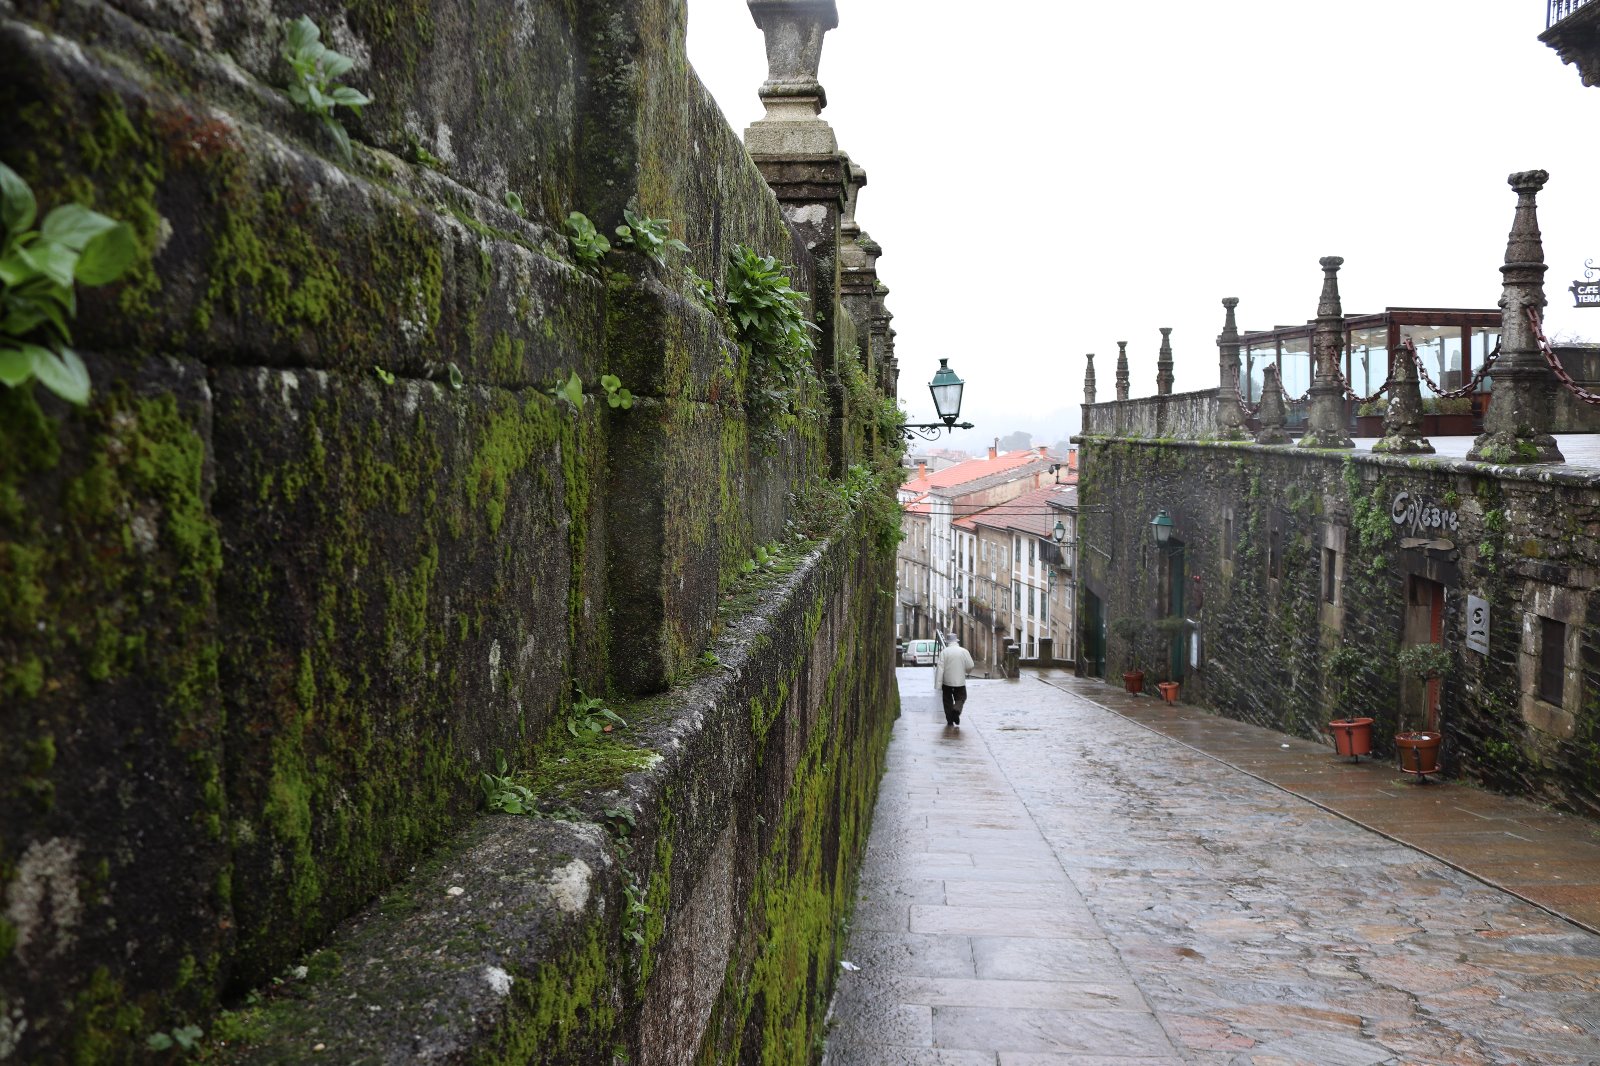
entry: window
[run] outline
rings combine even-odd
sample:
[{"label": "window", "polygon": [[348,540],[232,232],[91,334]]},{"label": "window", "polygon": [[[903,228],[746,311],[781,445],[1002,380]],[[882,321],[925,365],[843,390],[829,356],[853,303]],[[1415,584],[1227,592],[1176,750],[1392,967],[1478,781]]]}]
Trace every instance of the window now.
[{"label": "window", "polygon": [[1027,598],[1028,602],[1027,610],[1030,617],[1034,616],[1036,613],[1035,589],[1029,586]]},{"label": "window", "polygon": [[1538,686],[1538,695],[1540,699],[1559,706],[1563,704],[1563,694],[1565,674],[1566,623],[1552,619],[1540,617],[1540,648]]},{"label": "window", "polygon": [[1014,600],[1014,610],[1020,611],[1021,607],[1021,593],[1020,586],[1013,586]]},{"label": "window", "polygon": [[1031,538],[1028,542],[1028,560],[1030,565],[1035,563],[1036,541]]},{"label": "window", "polygon": [[1268,578],[1275,580],[1281,578],[1281,533],[1276,529],[1272,529],[1269,535],[1268,566]]},{"label": "window", "polygon": [[1338,605],[1338,551],[1332,548],[1323,548],[1323,601],[1330,605]]},{"label": "window", "polygon": [[1221,548],[1221,555],[1224,560],[1231,561],[1234,553],[1234,518],[1232,508],[1224,509],[1223,518],[1223,530]]}]

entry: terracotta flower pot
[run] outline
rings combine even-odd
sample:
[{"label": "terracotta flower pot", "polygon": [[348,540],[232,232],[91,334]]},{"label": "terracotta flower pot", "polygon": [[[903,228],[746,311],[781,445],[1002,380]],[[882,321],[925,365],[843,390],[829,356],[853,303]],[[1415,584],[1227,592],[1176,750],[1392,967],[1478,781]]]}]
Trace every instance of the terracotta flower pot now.
[{"label": "terracotta flower pot", "polygon": [[1143,671],[1130,671],[1123,674],[1123,679],[1126,691],[1133,694],[1137,694],[1142,692],[1143,680],[1144,676]]},{"label": "terracotta flower pot", "polygon": [[1168,681],[1158,682],[1157,686],[1163,699],[1169,704],[1175,704],[1177,700],[1180,684],[1179,682]]},{"label": "terracotta flower pot", "polygon": [[1420,775],[1438,772],[1438,754],[1442,739],[1441,733],[1429,731],[1396,734],[1395,741],[1399,755],[1400,769],[1405,772]]},{"label": "terracotta flower pot", "polygon": [[1358,758],[1363,755],[1370,755],[1372,750],[1373,726],[1373,719],[1368,716],[1349,719],[1331,721],[1328,726],[1334,737],[1336,751],[1338,755]]}]

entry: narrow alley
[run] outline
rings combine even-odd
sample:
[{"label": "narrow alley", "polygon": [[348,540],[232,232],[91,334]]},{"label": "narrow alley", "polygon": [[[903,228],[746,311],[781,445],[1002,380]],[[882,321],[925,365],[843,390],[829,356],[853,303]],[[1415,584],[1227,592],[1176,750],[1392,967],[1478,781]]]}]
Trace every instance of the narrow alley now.
[{"label": "narrow alley", "polygon": [[[1600,1063],[1600,935],[1092,702],[1106,687],[1065,677],[973,682],[961,729],[946,729],[927,670],[899,669],[903,708],[891,746],[828,1038],[826,1066],[1090,1066],[1167,1064]],[[1528,825],[1493,825],[1518,860],[1537,867],[1543,819],[1559,827],[1545,849],[1558,853],[1569,876],[1600,869],[1600,841],[1581,835],[1588,823],[1549,815],[1524,803]],[[1491,816],[1472,809],[1479,790],[1453,784],[1419,786],[1372,766],[1370,779],[1396,802],[1445,807],[1478,826]],[[1258,746],[1319,759],[1312,744],[1259,731]],[[1486,865],[1503,858],[1478,847]]]}]

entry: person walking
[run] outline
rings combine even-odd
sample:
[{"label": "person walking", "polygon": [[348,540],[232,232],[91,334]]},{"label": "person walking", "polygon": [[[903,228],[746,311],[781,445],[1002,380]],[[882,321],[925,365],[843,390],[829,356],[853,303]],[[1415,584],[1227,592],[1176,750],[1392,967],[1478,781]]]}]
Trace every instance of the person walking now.
[{"label": "person walking", "polygon": [[943,647],[936,657],[934,666],[935,684],[941,691],[947,726],[959,728],[961,712],[966,700],[966,684],[967,674],[975,664],[969,652],[960,645],[958,637],[952,634],[947,637]]}]

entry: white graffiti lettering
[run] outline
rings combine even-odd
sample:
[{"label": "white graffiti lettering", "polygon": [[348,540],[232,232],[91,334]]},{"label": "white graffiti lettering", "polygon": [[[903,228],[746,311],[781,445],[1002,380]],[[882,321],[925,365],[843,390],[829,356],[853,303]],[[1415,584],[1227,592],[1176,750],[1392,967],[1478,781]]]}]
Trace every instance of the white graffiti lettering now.
[{"label": "white graffiti lettering", "polygon": [[1453,533],[1459,529],[1459,518],[1456,510],[1443,508],[1433,501],[1413,496],[1408,492],[1402,491],[1394,497],[1391,510],[1392,521],[1398,526],[1407,527],[1414,536],[1428,530],[1447,530]]}]

